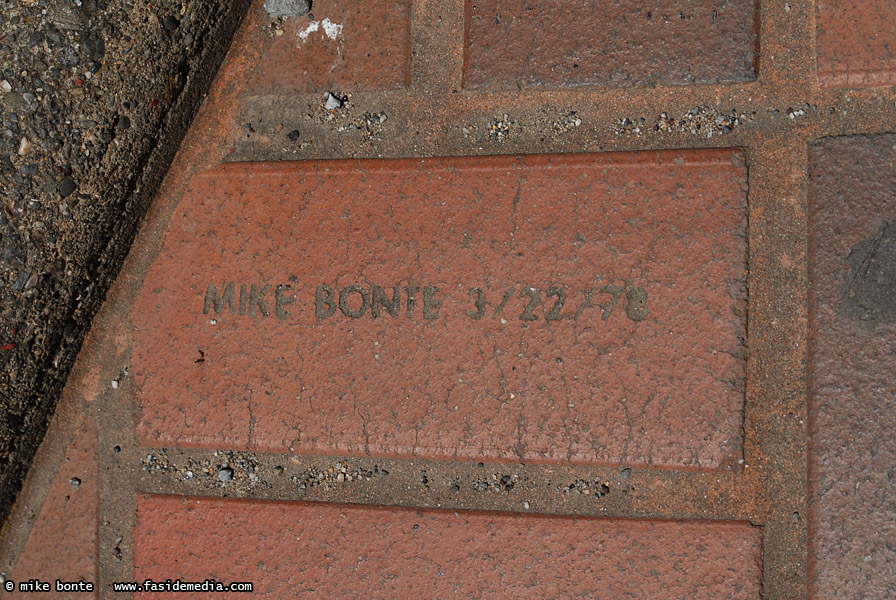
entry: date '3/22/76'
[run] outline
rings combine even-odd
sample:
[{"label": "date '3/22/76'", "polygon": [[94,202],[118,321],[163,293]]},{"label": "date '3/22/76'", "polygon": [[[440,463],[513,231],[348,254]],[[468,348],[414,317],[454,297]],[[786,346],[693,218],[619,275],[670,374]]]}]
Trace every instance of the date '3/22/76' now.
[{"label": "date '3/22/76'", "polygon": [[[480,287],[469,287],[461,314],[472,320],[493,319],[506,323],[510,318],[525,322],[578,320],[589,311],[597,311],[601,320],[608,320],[620,306],[629,320],[637,322],[644,320],[648,314],[646,288],[622,284],[572,290],[565,286],[553,285],[545,289],[524,285],[512,286],[497,292]],[[385,317],[415,319],[418,315],[427,320],[441,319],[446,308],[444,295],[440,287],[398,283],[389,288],[374,285],[364,286],[355,283],[339,288],[326,284],[317,285],[314,296],[315,314],[319,321],[339,316],[353,319]],[[236,282],[228,282],[220,292],[215,283],[208,284],[204,299],[203,314],[213,313],[268,317],[272,313],[282,320],[291,316],[287,306],[297,301],[290,293],[292,286],[288,284],[277,285],[271,298],[272,285],[239,284],[239,295]]]}]

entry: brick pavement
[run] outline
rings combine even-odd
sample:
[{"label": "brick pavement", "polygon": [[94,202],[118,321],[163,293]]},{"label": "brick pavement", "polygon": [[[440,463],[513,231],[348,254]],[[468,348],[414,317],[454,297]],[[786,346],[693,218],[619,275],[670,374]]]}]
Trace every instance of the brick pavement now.
[{"label": "brick pavement", "polygon": [[810,327],[813,352],[809,363],[810,417],[810,555],[816,560],[810,578],[815,587],[841,598],[891,598],[895,584],[896,557],[893,490],[896,479],[896,442],[891,434],[896,410],[896,390],[893,383],[896,338],[893,334],[896,312],[892,285],[896,278],[896,210],[893,162],[896,158],[896,135],[830,139],[814,144],[810,152],[810,192],[811,312]]},{"label": "brick pavement", "polygon": [[568,0],[557,3],[430,1],[366,4],[320,0],[306,16],[275,20],[256,4],[172,167],[68,384],[59,412],[0,541],[0,569],[6,579],[84,577],[112,598],[111,582],[147,578],[254,582],[256,595],[272,597],[371,597],[890,598],[896,585],[896,558],[892,545],[894,384],[893,234],[896,101],[890,45],[895,37],[884,2],[683,3],[649,7],[622,2],[595,14]]}]

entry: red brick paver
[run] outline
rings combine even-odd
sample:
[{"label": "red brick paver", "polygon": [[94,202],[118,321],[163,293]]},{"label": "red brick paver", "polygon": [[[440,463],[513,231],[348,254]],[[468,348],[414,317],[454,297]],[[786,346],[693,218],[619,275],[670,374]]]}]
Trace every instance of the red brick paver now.
[{"label": "red brick paver", "polygon": [[173,217],[166,244],[145,283],[132,315],[136,332],[133,366],[143,407],[138,432],[148,444],[246,448],[277,451],[642,464],[714,469],[736,464],[741,455],[745,316],[745,168],[739,155],[726,150],[636,155],[468,159],[227,167],[202,176]]},{"label": "red brick paver", "polygon": [[41,507],[22,553],[8,578],[17,584],[35,579],[51,585],[50,592],[18,593],[8,595],[14,598],[94,598],[96,593],[57,591],[56,579],[67,583],[89,582],[95,585],[97,580],[97,519],[99,503],[97,434],[92,424],[83,424],[83,430],[74,439],[65,453],[58,472]]},{"label": "red brick paver", "polygon": [[[760,530],[745,523],[605,520],[326,505],[275,503],[147,496],[139,497],[136,539],[135,572],[137,580],[179,578],[185,581],[253,581],[256,592],[271,598],[477,598],[481,599],[526,598],[533,599],[627,597],[662,599],[759,599],[760,586]],[[239,554],[221,553],[222,548],[240,548]]]},{"label": "red brick paver", "polygon": [[354,91],[404,88],[407,84],[410,67],[410,0],[315,0],[311,16],[288,19],[260,34],[270,38],[265,52],[253,75],[249,88],[254,94],[289,93],[348,89]]},{"label": "red brick paver", "polygon": [[755,78],[756,4],[751,1],[685,0],[657,3],[561,0],[539,3],[514,0],[467,0],[465,86],[469,88],[550,88],[594,85],[631,86],[650,84],[681,84],[747,81]]},{"label": "red brick paver", "polygon": [[811,490],[810,556],[813,560],[811,578],[816,598],[890,599],[896,587],[896,505],[896,382],[894,376],[896,349],[896,171],[896,135],[829,139],[813,147],[811,191],[813,256],[812,267],[812,354],[810,362]]},{"label": "red brick paver", "polygon": [[896,81],[896,12],[890,0],[819,0],[816,5],[818,69],[819,80],[823,85],[836,87],[893,85]]}]

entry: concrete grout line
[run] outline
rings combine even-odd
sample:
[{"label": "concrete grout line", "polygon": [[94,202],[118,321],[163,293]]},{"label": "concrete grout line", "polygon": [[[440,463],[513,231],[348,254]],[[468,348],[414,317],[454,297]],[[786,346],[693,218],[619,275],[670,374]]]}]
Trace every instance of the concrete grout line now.
[{"label": "concrete grout line", "polygon": [[[139,452],[143,470],[137,477],[136,489],[144,493],[206,497],[232,497],[290,501],[339,502],[376,505],[469,510],[523,511],[531,514],[581,515],[635,518],[744,520],[761,525],[762,514],[742,511],[736,497],[742,473],[596,467],[488,462],[484,463],[389,458],[317,456],[199,449],[141,447]],[[222,482],[216,476],[224,464],[243,465],[231,468],[232,479]],[[340,465],[347,471],[340,477]],[[555,507],[559,497],[563,506]]]},{"label": "concrete grout line", "polygon": [[[384,144],[381,137],[364,138],[352,131],[333,131],[334,124],[305,119],[315,112],[316,95],[301,96],[288,102],[269,96],[250,98],[245,115],[261,139],[239,135],[228,140],[234,151],[226,160],[300,160],[342,157],[397,157],[598,151],[746,146],[762,140],[771,131],[805,132],[802,136],[815,137],[889,131],[896,111],[896,87],[861,90],[825,90],[815,93],[771,93],[755,83],[735,85],[679,87],[654,89],[471,94],[466,92],[436,98],[413,90],[354,94],[350,108],[357,113],[369,108],[389,115],[383,129],[405,132]],[[283,123],[286,130],[299,122],[314,145],[299,151],[273,130]],[[567,110],[573,111],[582,124],[563,135],[555,135],[552,124]],[[491,124],[505,115],[515,128],[498,142],[488,136]]]},{"label": "concrete grout line", "polygon": [[818,80],[816,74],[814,1],[808,0],[787,0],[780,2],[759,0],[758,63],[759,80],[762,86],[772,91],[783,88],[791,88],[795,91],[802,90],[818,90]]},{"label": "concrete grout line", "polygon": [[755,489],[767,518],[763,539],[763,598],[806,597],[806,580],[793,569],[792,556],[806,557],[806,418],[807,297],[806,196],[807,183],[805,142],[795,137],[775,137],[753,148],[750,158],[750,289],[748,391],[745,415],[746,466],[751,469]]},{"label": "concrete grout line", "polygon": [[[136,450],[133,433],[134,416],[130,402],[118,402],[112,393],[100,394],[97,407],[99,429],[100,461],[99,545],[98,560],[100,566],[98,581],[99,598],[119,598],[120,594],[112,592],[111,583],[118,581],[129,581],[133,578],[134,560],[135,491],[134,484],[134,464],[139,460]],[[132,379],[126,378],[121,381],[125,389],[132,386]],[[120,357],[119,364],[127,364],[126,355]]]}]

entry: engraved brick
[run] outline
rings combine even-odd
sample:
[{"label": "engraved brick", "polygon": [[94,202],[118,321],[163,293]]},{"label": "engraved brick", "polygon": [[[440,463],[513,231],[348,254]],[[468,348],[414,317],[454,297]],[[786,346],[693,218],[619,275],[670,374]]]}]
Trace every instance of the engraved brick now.
[{"label": "engraved brick", "polygon": [[[597,598],[631,597],[656,599],[759,599],[760,589],[760,529],[744,523],[652,521],[549,517],[425,510],[139,496],[135,544],[135,578],[201,580],[212,577],[220,581],[253,581],[255,593],[268,597],[330,598],[343,597],[380,598]],[[240,548],[237,554],[220,551],[224,548]]]},{"label": "engraved brick", "polygon": [[738,152],[710,150],[660,153],[227,165],[201,175],[174,214],[163,247],[135,303],[133,367],[142,407],[137,431],[144,444],[242,448],[311,453],[652,465],[726,469],[740,458],[744,375],[746,216],[745,167]]},{"label": "engraved brick", "polygon": [[896,384],[894,380],[894,357],[896,353],[896,201],[892,192],[896,187],[896,134],[871,137],[833,138],[812,146],[810,196],[811,219],[810,342],[809,380],[810,388],[810,583],[814,598],[883,600],[891,597],[896,586],[896,524],[894,520],[896,489]]},{"label": "engraved brick", "polygon": [[757,4],[749,1],[685,0],[657,3],[603,0],[588,2],[569,0],[536,3],[517,0],[467,0],[465,86],[469,88],[494,88],[514,90],[521,88],[557,88],[596,85],[605,86],[642,86],[646,85],[738,82],[755,80],[756,17]]},{"label": "engraved brick", "polygon": [[816,3],[817,64],[819,80],[823,86],[838,87],[858,87],[891,85],[896,83],[896,12],[891,0],[821,0]]}]

